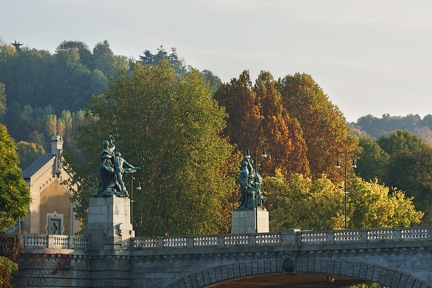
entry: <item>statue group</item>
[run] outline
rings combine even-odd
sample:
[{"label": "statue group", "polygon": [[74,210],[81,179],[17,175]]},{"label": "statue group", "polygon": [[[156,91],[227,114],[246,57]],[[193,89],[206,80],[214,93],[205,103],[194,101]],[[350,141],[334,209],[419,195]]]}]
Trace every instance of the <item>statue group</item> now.
[{"label": "statue group", "polygon": [[124,174],[135,173],[140,167],[135,167],[127,162],[125,159],[123,159],[120,152],[115,152],[114,138],[110,135],[109,140],[102,141],[103,149],[100,158],[100,166],[98,178],[99,180],[99,187],[97,191],[93,194],[93,197],[106,197],[110,196],[115,195],[119,197],[129,197],[129,194],[125,186],[123,179]]},{"label": "statue group", "polygon": [[240,189],[241,193],[240,204],[236,210],[252,210],[259,206],[262,208],[266,198],[262,193],[261,189],[262,179],[258,172],[254,168],[253,164],[254,162],[249,153],[245,153],[244,157],[241,163],[241,167],[239,177]]}]

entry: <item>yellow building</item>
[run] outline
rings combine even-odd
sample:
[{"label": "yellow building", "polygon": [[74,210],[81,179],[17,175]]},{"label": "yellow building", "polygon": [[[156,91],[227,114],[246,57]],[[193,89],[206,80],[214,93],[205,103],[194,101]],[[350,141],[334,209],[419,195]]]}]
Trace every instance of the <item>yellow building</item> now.
[{"label": "yellow building", "polygon": [[63,139],[61,136],[53,136],[51,140],[51,153],[41,155],[23,171],[23,176],[27,184],[30,188],[30,193],[32,200],[29,209],[28,215],[22,219],[20,229],[22,233],[33,234],[46,234],[73,235],[79,231],[80,227],[79,221],[74,219],[74,206],[70,199],[72,195],[70,190],[63,183],[63,181],[69,179],[70,175],[62,169],[62,161]]}]

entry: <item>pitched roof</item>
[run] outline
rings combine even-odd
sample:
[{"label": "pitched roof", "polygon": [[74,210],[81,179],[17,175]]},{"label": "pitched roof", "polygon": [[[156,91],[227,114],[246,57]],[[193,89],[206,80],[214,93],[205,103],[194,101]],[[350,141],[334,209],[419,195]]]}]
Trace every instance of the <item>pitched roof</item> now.
[{"label": "pitched roof", "polygon": [[32,176],[38,171],[46,164],[52,159],[56,157],[56,155],[54,154],[42,154],[33,162],[26,168],[24,169],[23,173],[23,177],[24,179],[28,179]]}]

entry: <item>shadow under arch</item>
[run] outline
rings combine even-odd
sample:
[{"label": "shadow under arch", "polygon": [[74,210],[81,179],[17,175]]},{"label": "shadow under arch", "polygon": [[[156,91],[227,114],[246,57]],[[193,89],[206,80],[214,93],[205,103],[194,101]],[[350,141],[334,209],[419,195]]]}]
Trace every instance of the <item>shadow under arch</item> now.
[{"label": "shadow under arch", "polygon": [[302,273],[321,274],[345,276],[360,279],[368,282],[372,282],[391,287],[420,288],[432,288],[429,284],[411,274],[398,270],[366,262],[352,261],[345,259],[317,258],[280,258],[278,259],[266,259],[243,261],[231,264],[216,266],[191,273],[170,283],[166,288],[184,288],[182,287],[195,288],[204,287],[218,282],[251,276],[255,276],[267,274],[276,274],[284,273],[289,274]]}]

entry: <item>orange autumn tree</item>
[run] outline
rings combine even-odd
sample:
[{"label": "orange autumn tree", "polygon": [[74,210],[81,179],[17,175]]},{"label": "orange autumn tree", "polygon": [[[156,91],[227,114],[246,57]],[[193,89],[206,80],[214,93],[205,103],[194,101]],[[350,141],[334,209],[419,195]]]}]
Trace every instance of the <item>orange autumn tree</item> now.
[{"label": "orange autumn tree", "polygon": [[[355,138],[348,135],[348,127],[344,116],[337,106],[332,103],[328,97],[310,75],[297,73],[293,76],[289,75],[279,80],[276,87],[280,91],[284,107],[292,117],[298,120],[301,126],[307,146],[307,156],[312,174],[313,179],[320,178],[322,174],[325,174],[334,181],[342,178],[343,169],[335,169],[336,160],[343,161],[347,158],[355,158],[355,153],[357,149]],[[346,166],[351,170],[351,165]]]},{"label": "orange autumn tree", "polygon": [[262,162],[259,171],[263,176],[274,175],[276,169],[280,169],[283,174],[301,173],[309,176],[310,172],[306,155],[306,148],[298,122],[290,116],[283,107],[280,95],[275,87],[276,82],[269,72],[262,72],[253,86],[248,71],[244,71],[237,79],[233,79],[228,83],[222,85],[214,95],[220,105],[224,106],[228,115],[225,135],[229,136],[231,143],[237,145],[240,150],[250,150],[252,157],[259,156],[263,148],[269,152],[269,157]]}]

